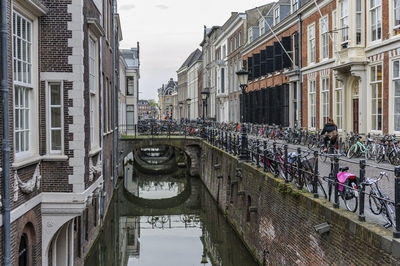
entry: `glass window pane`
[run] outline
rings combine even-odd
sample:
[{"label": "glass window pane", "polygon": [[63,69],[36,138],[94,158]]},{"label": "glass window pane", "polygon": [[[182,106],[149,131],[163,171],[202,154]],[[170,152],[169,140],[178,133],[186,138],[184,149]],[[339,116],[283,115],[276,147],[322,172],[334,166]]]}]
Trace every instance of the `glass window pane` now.
[{"label": "glass window pane", "polygon": [[51,143],[51,150],[58,151],[60,151],[62,147],[61,142],[61,130],[52,130],[51,133],[51,138],[52,136]]},{"label": "glass window pane", "polygon": [[51,127],[54,128],[60,128],[61,126],[61,109],[58,107],[55,107],[51,108]]},{"label": "glass window pane", "polygon": [[51,98],[51,105],[61,105],[60,84],[51,84],[50,88]]},{"label": "glass window pane", "polygon": [[400,61],[394,61],[393,66],[393,77],[396,78],[400,78]]}]

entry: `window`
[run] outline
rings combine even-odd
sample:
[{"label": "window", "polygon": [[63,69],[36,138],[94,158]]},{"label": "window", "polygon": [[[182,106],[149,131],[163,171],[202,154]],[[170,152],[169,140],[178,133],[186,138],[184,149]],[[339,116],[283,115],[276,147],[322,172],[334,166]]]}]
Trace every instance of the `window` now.
[{"label": "window", "polygon": [[381,39],[382,27],[382,13],[381,0],[370,0],[370,5],[371,25],[371,40],[374,41]]},{"label": "window", "polygon": [[356,44],[361,44],[362,28],[362,5],[361,0],[355,0],[357,1],[356,4]]},{"label": "window", "polygon": [[262,17],[259,21],[260,36],[265,33],[265,23],[263,18]]},{"label": "window", "polygon": [[133,96],[134,94],[134,77],[132,76],[128,76],[127,79],[127,85],[126,83],[127,89],[126,87],[127,91],[126,94],[129,96]]},{"label": "window", "polygon": [[315,24],[313,24],[309,26],[308,30],[309,50],[309,63],[315,62],[316,53],[315,48]]},{"label": "window", "polygon": [[127,105],[126,108],[126,117],[127,129],[134,129],[134,105]]},{"label": "window", "polygon": [[62,121],[63,117],[62,110],[62,98],[63,100],[62,94],[61,83],[50,83],[48,87],[50,88],[48,93],[49,97],[49,127],[50,149],[50,153],[61,153],[62,149]]},{"label": "window", "polygon": [[371,116],[372,123],[371,130],[382,130],[382,121],[383,117],[382,112],[383,108],[382,95],[383,91],[382,80],[382,65],[371,66],[371,80],[370,84],[371,88],[371,112],[372,118]]},{"label": "window", "polygon": [[394,0],[394,26],[396,29],[400,28],[400,0]]},{"label": "window", "polygon": [[274,12],[274,25],[278,24],[280,20],[280,9],[279,7],[275,9]]},{"label": "window", "polygon": [[[98,75],[96,50],[96,41],[91,37],[89,37],[88,51],[89,65],[89,99],[90,121],[90,138],[91,148],[94,148],[97,143],[98,137],[96,135],[97,127],[95,127],[97,119],[98,112],[97,107],[97,79]],[[106,82],[104,86],[108,86]]]},{"label": "window", "polygon": [[[337,12],[335,9],[332,13],[332,30],[335,32],[337,32],[338,28],[337,30]],[[333,34],[332,37],[333,41],[332,39],[332,45],[335,49],[337,42],[337,34]]]},{"label": "window", "polygon": [[343,48],[347,48],[348,36],[348,0],[343,0],[340,4],[341,11],[340,16],[340,25],[342,33],[342,46]]},{"label": "window", "polygon": [[[238,35],[238,40],[239,44],[238,44],[240,48],[241,44],[241,32],[239,32]],[[400,1],[400,0],[399,0],[399,1]]]},{"label": "window", "polygon": [[33,87],[32,76],[32,22],[18,13],[14,12],[13,13],[13,78],[15,86],[14,87],[14,134],[15,152],[16,154],[30,151],[30,134],[31,130],[30,126],[31,114],[31,110],[30,101]]},{"label": "window", "polygon": [[225,93],[225,70],[223,67],[221,70],[221,93]]},{"label": "window", "polygon": [[343,86],[341,82],[339,81],[337,81],[335,92],[336,108],[336,118],[337,128],[339,129],[343,129]]},{"label": "window", "polygon": [[292,13],[296,11],[298,8],[298,0],[291,0],[292,5],[291,3]]},{"label": "window", "polygon": [[233,51],[233,39],[231,39],[230,46],[230,50],[232,54]]},{"label": "window", "polygon": [[223,53],[222,51],[223,55],[223,59],[227,58],[226,57],[226,45],[223,45],[222,49]]},{"label": "window", "polygon": [[321,91],[321,100],[322,116],[322,120],[323,124],[326,124],[328,120],[329,116],[329,78],[322,78],[321,85],[322,86]]},{"label": "window", "polygon": [[234,40],[234,50],[238,49],[237,48],[237,38],[235,35]]},{"label": "window", "polygon": [[394,131],[400,131],[400,60],[397,60],[393,62],[393,73],[394,93]]},{"label": "window", "polygon": [[316,128],[316,82],[315,80],[311,80],[309,83],[309,101],[310,119],[310,127],[312,128]]},{"label": "window", "polygon": [[324,59],[328,58],[329,56],[329,34],[328,21],[328,17],[325,17],[321,19],[320,23],[321,27],[320,26],[321,34],[321,58]]}]

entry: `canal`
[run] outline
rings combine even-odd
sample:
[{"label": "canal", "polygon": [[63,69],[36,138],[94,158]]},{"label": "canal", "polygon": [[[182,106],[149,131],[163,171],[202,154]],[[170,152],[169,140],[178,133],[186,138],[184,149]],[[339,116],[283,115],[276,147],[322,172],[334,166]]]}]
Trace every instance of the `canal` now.
[{"label": "canal", "polygon": [[141,265],[145,266],[160,265],[182,266],[193,265],[212,265],[247,266],[258,265],[218,208],[216,203],[199,178],[189,177],[183,163],[178,164],[179,155],[163,156],[151,150],[152,159],[146,162],[159,167],[157,160],[166,163],[171,158],[175,164],[167,174],[163,174],[159,171],[155,174],[138,168],[132,155],[124,160],[124,180],[119,182],[103,224],[103,228],[85,260],[85,265]]}]

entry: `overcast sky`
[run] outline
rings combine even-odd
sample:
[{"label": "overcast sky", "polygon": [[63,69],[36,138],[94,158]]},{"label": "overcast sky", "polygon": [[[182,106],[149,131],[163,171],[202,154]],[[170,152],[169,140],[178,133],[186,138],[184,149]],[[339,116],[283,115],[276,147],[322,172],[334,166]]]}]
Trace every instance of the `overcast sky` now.
[{"label": "overcast sky", "polygon": [[118,11],[120,16],[123,34],[123,40],[120,46],[122,48],[136,47],[136,42],[140,41],[140,58],[141,64],[140,68],[141,74],[139,90],[141,99],[154,99],[158,102],[157,90],[162,84],[167,82],[171,78],[177,79],[176,71],[182,64],[192,51],[199,47],[203,37],[203,26],[222,25],[230,16],[231,12],[240,12],[274,1],[270,0],[190,0],[118,0]]}]

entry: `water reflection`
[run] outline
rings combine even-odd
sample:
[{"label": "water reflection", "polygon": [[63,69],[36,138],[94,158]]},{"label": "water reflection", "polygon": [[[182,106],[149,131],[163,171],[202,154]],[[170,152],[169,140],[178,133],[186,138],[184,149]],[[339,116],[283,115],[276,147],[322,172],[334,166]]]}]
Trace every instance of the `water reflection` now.
[{"label": "water reflection", "polygon": [[167,176],[145,176],[135,172],[130,164],[125,172],[125,183],[121,183],[114,195],[113,201],[104,223],[104,229],[85,261],[85,265],[144,265],[148,266],[155,265],[227,265],[232,266],[257,265],[250,254],[239,239],[218,209],[215,203],[199,179],[187,178],[179,174]]}]

